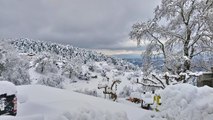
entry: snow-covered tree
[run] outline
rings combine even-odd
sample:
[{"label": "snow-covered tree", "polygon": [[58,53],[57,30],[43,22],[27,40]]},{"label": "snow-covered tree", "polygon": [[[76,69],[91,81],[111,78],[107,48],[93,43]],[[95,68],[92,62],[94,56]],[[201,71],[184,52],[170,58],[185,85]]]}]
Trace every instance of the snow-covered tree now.
[{"label": "snow-covered tree", "polygon": [[70,78],[70,79],[74,77],[78,77],[81,73],[82,72],[82,68],[83,62],[81,58],[76,56],[77,57],[72,58],[70,61],[66,62],[64,66],[62,71],[62,75],[64,75],[69,78]]},{"label": "snow-covered tree", "polygon": [[47,54],[44,54],[41,56],[36,60],[35,60],[34,64],[36,64],[36,72],[43,74],[50,73],[57,73],[58,71],[57,64],[56,66],[56,61],[51,56]]},{"label": "snow-covered tree", "polygon": [[212,18],[213,0],[162,0],[161,5],[156,7],[154,14],[154,18],[146,22],[137,23],[132,26],[132,30],[130,33],[130,38],[137,41],[138,45],[145,45],[146,49],[143,56],[146,57],[155,56],[159,56],[163,58],[165,71],[169,71],[173,74],[180,74],[181,72],[185,72],[191,69],[197,65],[193,63],[193,60],[196,56],[206,54],[211,54],[213,50],[213,33],[212,29],[213,23]]},{"label": "snow-covered tree", "polygon": [[16,51],[15,51],[13,47],[9,45],[7,41],[2,40],[0,43],[0,57],[1,55],[0,62],[0,67],[1,65],[0,73],[2,74],[0,74],[3,79],[4,80],[9,81],[15,84],[16,85],[30,84],[31,82],[30,77],[28,71],[29,67],[29,63],[20,57]]},{"label": "snow-covered tree", "polygon": [[206,3],[207,4],[210,6],[206,9],[209,11],[208,14],[206,14],[207,21],[209,26],[209,28],[213,33],[213,20],[212,22],[213,16],[213,6],[212,8],[213,4],[212,0],[207,0]]},{"label": "snow-covered tree", "polygon": [[39,79],[37,83],[38,84],[44,85],[52,87],[61,88],[61,89],[64,88],[64,83],[65,79],[61,76],[59,75],[51,74],[47,76],[43,76],[40,78]]},{"label": "snow-covered tree", "polygon": [[63,70],[62,75],[63,75],[69,78],[70,79],[75,75],[74,70],[74,69],[71,63],[67,63]]}]

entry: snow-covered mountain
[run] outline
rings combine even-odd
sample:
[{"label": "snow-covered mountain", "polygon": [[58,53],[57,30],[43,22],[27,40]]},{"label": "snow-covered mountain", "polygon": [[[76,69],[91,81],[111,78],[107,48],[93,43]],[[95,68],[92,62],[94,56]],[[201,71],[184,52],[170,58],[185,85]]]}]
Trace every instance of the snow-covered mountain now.
[{"label": "snow-covered mountain", "polygon": [[74,47],[70,45],[63,45],[55,43],[43,42],[44,41],[33,40],[25,38],[20,38],[22,39],[15,39],[11,41],[12,45],[13,45],[22,53],[28,53],[35,54],[39,53],[46,52],[60,56],[63,58],[70,59],[72,59],[76,57],[81,58],[82,62],[86,63],[87,62],[97,62],[106,61],[110,62],[115,65],[124,66],[128,66],[132,69],[137,69],[137,67],[130,63],[121,59],[116,58],[104,55],[100,53],[98,53],[94,51],[76,47]]}]

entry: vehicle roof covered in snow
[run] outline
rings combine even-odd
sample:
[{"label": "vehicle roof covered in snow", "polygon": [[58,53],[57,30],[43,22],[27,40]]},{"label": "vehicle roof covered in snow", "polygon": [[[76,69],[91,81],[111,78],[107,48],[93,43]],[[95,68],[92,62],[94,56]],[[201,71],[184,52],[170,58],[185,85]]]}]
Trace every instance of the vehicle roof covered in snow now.
[{"label": "vehicle roof covered in snow", "polygon": [[13,83],[6,81],[0,81],[0,95],[3,94],[12,95],[17,93],[16,87]]}]

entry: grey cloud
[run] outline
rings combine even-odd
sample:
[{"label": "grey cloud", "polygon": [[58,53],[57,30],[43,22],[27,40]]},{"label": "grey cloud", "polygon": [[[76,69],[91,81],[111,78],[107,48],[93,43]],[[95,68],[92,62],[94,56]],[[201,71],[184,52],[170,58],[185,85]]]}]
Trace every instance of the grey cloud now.
[{"label": "grey cloud", "polygon": [[25,37],[35,39],[39,39],[45,41],[51,41],[60,43],[65,44],[71,44],[78,47],[100,49],[100,48],[115,49],[133,49],[135,48],[119,46],[121,43],[126,41],[132,24],[138,21],[146,20],[152,16],[153,8],[161,1],[157,0],[12,0],[14,1],[6,0],[0,0],[0,31],[1,37],[8,38],[13,38]]}]

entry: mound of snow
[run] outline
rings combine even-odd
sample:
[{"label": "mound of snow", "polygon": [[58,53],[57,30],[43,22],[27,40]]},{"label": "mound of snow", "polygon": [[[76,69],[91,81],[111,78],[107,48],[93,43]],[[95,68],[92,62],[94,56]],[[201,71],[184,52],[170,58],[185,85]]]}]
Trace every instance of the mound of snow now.
[{"label": "mound of snow", "polygon": [[189,84],[179,84],[181,85],[176,85],[167,87],[161,94],[162,98],[162,106],[160,107],[160,111],[161,117],[165,118],[169,120],[212,120],[213,116],[213,88],[207,87],[209,86],[200,87],[200,88],[193,86]]}]

